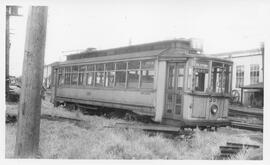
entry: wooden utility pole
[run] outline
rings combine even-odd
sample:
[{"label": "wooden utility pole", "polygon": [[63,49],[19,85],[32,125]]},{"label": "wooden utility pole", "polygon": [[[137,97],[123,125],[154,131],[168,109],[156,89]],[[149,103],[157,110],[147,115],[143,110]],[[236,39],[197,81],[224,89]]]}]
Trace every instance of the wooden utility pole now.
[{"label": "wooden utility pole", "polygon": [[9,8],[10,7],[6,6],[6,40],[5,45],[6,43],[5,47],[6,46],[5,52],[6,56],[6,93],[8,92],[9,88],[9,79],[8,81],[9,77],[9,51],[10,47],[9,32],[9,16],[10,18],[9,12]]},{"label": "wooden utility pole", "polygon": [[48,8],[43,6],[32,6],[29,11],[27,25],[24,56],[22,78],[22,88],[20,97],[20,101],[18,115],[18,122],[16,138],[15,155],[16,158],[34,158],[38,155],[39,139],[40,124],[41,102],[41,95],[43,72],[44,61],[45,45],[46,37],[47,15]]}]

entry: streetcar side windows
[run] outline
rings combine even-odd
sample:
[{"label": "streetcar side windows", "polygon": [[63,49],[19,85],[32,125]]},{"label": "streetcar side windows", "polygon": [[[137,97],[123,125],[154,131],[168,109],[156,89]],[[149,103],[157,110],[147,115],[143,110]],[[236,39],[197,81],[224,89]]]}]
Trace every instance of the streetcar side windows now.
[{"label": "streetcar side windows", "polygon": [[64,84],[66,85],[70,85],[71,73],[71,67],[65,67],[65,73]]},{"label": "streetcar side windows", "polygon": [[60,85],[60,86],[64,84],[64,68],[59,68],[58,75],[58,85]]},{"label": "streetcar side windows", "polygon": [[125,88],[126,80],[126,71],[127,63],[125,62],[119,62],[117,63],[116,64],[116,87],[123,88]]},{"label": "streetcar side windows", "polygon": [[153,88],[154,78],[155,74],[154,67],[154,61],[150,60],[148,61],[142,61],[141,64],[141,88]]},{"label": "streetcar side windows", "polygon": [[[142,61],[136,60],[138,61],[116,62],[117,63],[111,62],[109,63],[95,64],[79,65],[60,67],[58,73],[58,85],[86,86],[104,87],[113,88],[132,88],[136,89],[137,88],[152,89],[153,87],[155,73],[154,66],[154,60],[146,60]],[[60,72],[61,67],[63,71]]]},{"label": "streetcar side windows", "polygon": [[95,71],[94,73],[95,69],[95,65],[91,64],[89,65],[87,65],[86,78],[86,86],[93,86],[94,84],[94,75]]},{"label": "streetcar side windows", "polygon": [[102,87],[104,84],[104,73],[105,75],[104,70],[104,64],[98,64],[96,65],[95,80],[95,86],[100,87]]},{"label": "streetcar side windows", "polygon": [[139,87],[139,83],[140,69],[140,61],[130,61],[132,62],[128,62],[128,72],[127,70],[128,76],[128,80],[127,84],[128,88],[137,88]]},{"label": "streetcar side windows", "polygon": [[94,82],[93,79],[94,81],[94,72],[89,72],[87,73],[86,74],[86,85],[89,86],[93,86]]},{"label": "streetcar side windows", "polygon": [[105,64],[106,67],[105,71],[106,69],[105,74],[105,87],[114,87],[115,77],[115,63],[109,63]]},{"label": "streetcar side windows", "polygon": [[155,73],[153,70],[142,70],[141,73],[141,88],[153,88],[154,77]]},{"label": "streetcar side windows", "polygon": [[86,71],[86,65],[81,65],[83,66],[79,66],[79,74],[78,81],[78,85],[83,85],[85,80],[85,76],[84,72]]},{"label": "streetcar side windows", "polygon": [[71,85],[77,85],[78,79],[78,66],[72,66],[71,82]]}]

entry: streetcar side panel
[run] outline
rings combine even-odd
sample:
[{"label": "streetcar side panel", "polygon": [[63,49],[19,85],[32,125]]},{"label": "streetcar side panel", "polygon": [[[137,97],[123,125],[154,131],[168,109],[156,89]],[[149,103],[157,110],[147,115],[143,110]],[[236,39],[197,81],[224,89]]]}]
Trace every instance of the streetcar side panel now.
[{"label": "streetcar side panel", "polygon": [[62,88],[62,87],[57,89],[57,92],[56,97],[57,101],[63,101],[77,103],[81,103],[93,105],[118,108],[122,108],[129,107],[128,109],[132,108],[133,107],[134,108],[134,112],[137,113],[146,115],[153,116],[154,112],[154,103],[155,95],[154,91],[138,91],[134,90],[134,91],[130,90],[102,89],[103,88],[98,89],[92,88],[71,88],[73,87],[66,88]]},{"label": "streetcar side panel", "polygon": [[[121,61],[114,61],[98,63],[86,63],[88,64],[75,63],[68,65],[58,66],[58,71],[54,90],[56,102],[71,102],[77,104],[84,104],[116,108],[129,109],[136,113],[144,115],[155,116],[156,96],[158,67],[157,60],[152,58],[153,59],[137,59]],[[112,83],[110,80],[109,73],[112,73]],[[72,76],[74,75],[78,77],[73,79],[77,81],[73,82]],[[135,66],[134,64],[139,61],[139,67]],[[110,66],[115,69],[109,69],[109,64],[114,64]],[[99,66],[103,66],[102,70],[99,70]],[[118,82],[117,83],[117,73],[119,73]],[[122,63],[126,64],[125,68],[117,68],[125,66]],[[76,66],[76,70],[72,71],[74,66]],[[103,77],[97,77],[102,73]],[[122,76],[121,83],[120,80],[120,76]]]}]

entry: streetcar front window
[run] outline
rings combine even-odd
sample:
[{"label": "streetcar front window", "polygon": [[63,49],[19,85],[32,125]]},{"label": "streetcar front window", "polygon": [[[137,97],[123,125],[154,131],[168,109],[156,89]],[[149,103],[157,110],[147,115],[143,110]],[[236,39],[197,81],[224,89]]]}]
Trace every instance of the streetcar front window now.
[{"label": "streetcar front window", "polygon": [[214,62],[212,64],[212,71],[211,82],[212,92],[217,93],[228,93],[230,92],[231,70],[231,65],[226,64],[222,63]]},{"label": "streetcar front window", "polygon": [[194,68],[193,67],[194,79],[195,91],[206,92],[208,88],[208,84],[209,62],[207,61],[196,61]]}]

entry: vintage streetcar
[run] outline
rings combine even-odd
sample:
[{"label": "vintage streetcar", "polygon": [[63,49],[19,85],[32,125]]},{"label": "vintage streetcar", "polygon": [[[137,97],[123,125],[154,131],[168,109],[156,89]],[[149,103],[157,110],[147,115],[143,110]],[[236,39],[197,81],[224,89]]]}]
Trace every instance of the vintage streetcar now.
[{"label": "vintage streetcar", "polygon": [[80,53],[68,55],[66,61],[57,63],[53,67],[52,71],[53,77],[53,92],[52,99],[56,106],[63,103],[93,107],[106,107],[131,111],[137,114],[150,117],[154,121],[162,124],[180,127],[215,127],[228,125],[228,106],[231,93],[232,69],[232,61],[221,59],[206,56],[202,54],[201,49],[194,48],[192,40],[184,39],[171,40],[130,46],[104,50],[97,50],[93,49]]}]

